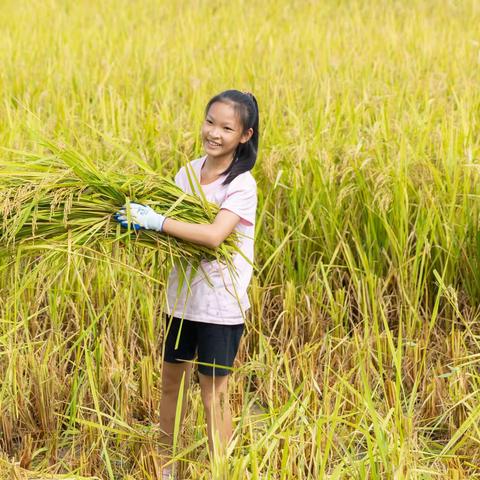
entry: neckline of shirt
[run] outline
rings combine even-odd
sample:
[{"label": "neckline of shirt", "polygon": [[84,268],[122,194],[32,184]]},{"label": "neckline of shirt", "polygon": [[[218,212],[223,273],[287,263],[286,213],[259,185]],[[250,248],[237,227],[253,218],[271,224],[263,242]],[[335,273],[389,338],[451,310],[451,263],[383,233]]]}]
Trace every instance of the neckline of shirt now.
[{"label": "neckline of shirt", "polygon": [[214,181],[207,184],[201,184],[201,171],[206,161],[207,157],[206,155],[203,157],[201,157],[201,161],[199,163],[198,175],[198,179],[200,186],[204,189],[212,186],[216,184],[221,181],[223,181],[226,176],[226,174],[221,175],[215,180]]}]

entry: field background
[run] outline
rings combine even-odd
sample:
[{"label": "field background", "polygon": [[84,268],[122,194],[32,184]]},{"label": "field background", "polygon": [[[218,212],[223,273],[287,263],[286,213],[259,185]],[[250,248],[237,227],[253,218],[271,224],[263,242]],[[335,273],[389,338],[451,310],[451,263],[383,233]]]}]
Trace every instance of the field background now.
[{"label": "field background", "polygon": [[[191,385],[185,429],[177,450],[185,478],[202,479],[443,479],[480,478],[480,29],[479,1],[248,1],[24,1],[2,0],[0,8],[0,144],[7,149],[43,153],[32,132],[41,131],[52,140],[72,143],[105,168],[129,169],[142,161],[163,175],[172,175],[187,161],[202,155],[199,131],[206,101],[227,87],[253,91],[261,111],[260,155],[253,172],[259,186],[256,250],[257,270],[251,288],[252,311],[230,386],[236,433],[230,461],[212,473],[206,454],[206,431],[198,384]],[[118,258],[46,254],[31,261],[20,252],[0,259],[0,478],[47,478],[47,473],[100,478],[156,478],[151,456],[156,447],[163,329],[159,317],[165,268],[135,256],[137,269],[158,279],[124,268]],[[20,159],[23,155],[2,149],[3,159]]]}]

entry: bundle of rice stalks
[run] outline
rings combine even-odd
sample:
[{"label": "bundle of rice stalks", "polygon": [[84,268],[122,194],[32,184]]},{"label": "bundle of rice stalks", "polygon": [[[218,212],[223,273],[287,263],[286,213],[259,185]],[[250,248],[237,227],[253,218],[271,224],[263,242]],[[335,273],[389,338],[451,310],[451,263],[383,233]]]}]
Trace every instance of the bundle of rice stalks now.
[{"label": "bundle of rice stalks", "polygon": [[117,172],[104,173],[88,158],[71,148],[63,148],[47,143],[51,156],[23,154],[21,161],[0,161],[0,221],[2,225],[1,249],[4,253],[19,244],[28,246],[33,252],[54,246],[98,248],[102,244],[121,241],[134,242],[136,246],[153,249],[175,260],[197,265],[202,258],[222,260],[230,266],[233,253],[237,251],[235,234],[231,235],[220,247],[214,250],[149,230],[122,229],[113,216],[122,205],[136,202],[148,205],[171,218],[192,223],[208,223],[213,221],[219,207],[199,197],[186,194],[170,180],[153,174],[128,174]]}]

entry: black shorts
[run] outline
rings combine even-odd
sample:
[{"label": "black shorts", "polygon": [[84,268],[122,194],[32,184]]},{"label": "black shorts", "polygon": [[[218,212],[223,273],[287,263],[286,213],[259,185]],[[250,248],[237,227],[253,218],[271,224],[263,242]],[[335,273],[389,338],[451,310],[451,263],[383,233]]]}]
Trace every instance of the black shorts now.
[{"label": "black shorts", "polygon": [[[231,373],[233,363],[237,353],[240,341],[244,328],[244,324],[224,325],[192,321],[165,315],[165,322],[166,332],[164,361],[172,363],[180,363],[193,360],[198,351],[198,371],[203,374],[211,376],[224,376]],[[180,325],[181,329],[177,348],[175,348]]]}]

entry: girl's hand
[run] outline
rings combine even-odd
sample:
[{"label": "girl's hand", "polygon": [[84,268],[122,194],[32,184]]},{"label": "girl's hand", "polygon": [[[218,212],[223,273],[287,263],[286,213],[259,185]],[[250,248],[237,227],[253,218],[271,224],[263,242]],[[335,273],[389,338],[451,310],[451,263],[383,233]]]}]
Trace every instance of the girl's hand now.
[{"label": "girl's hand", "polygon": [[[135,203],[130,203],[130,212],[131,226],[134,230],[145,229],[156,230],[154,231],[163,232],[163,225],[166,217],[156,212],[150,207]],[[122,226],[122,227],[128,228],[128,223],[126,211],[126,207],[125,205],[113,216]]]}]

